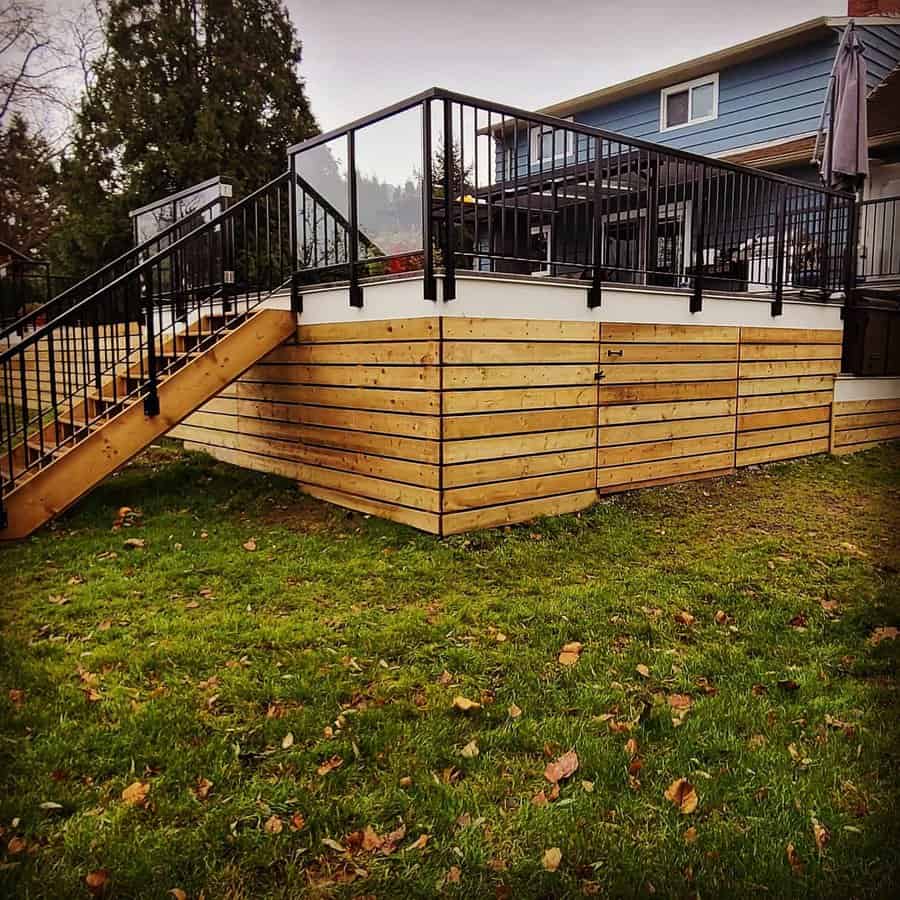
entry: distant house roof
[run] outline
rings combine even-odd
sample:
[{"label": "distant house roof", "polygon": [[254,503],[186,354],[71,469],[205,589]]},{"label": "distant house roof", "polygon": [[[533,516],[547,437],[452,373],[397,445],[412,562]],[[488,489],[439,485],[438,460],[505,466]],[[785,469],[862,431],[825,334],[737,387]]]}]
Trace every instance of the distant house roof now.
[{"label": "distant house roof", "polygon": [[[563,117],[620,100],[633,95],[693,79],[728,66],[735,65],[828,35],[832,29],[844,27],[851,19],[847,17],[824,17],[819,17],[680,63],[550,105],[539,110],[544,114]],[[900,18],[892,16],[868,16],[854,20],[860,25],[900,25]]]}]

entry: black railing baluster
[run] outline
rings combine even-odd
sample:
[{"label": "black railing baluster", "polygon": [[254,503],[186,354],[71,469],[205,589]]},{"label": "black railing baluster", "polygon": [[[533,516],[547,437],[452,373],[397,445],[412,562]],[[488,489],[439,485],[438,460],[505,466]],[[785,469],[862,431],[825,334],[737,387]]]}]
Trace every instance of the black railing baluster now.
[{"label": "black railing baluster", "polygon": [[693,288],[690,304],[690,313],[702,312],[703,302],[704,272],[705,264],[706,218],[706,172],[705,165],[694,166],[695,188],[695,213],[697,217],[694,230],[695,234],[695,266]]},{"label": "black railing baluster", "polygon": [[363,304],[363,292],[359,282],[358,255],[359,251],[358,226],[358,206],[355,137],[355,131],[351,129],[347,135],[347,168],[348,206],[350,226],[350,230],[347,236],[349,256],[349,302],[352,307],[361,308]]},{"label": "black railing baluster", "polygon": [[160,411],[157,377],[157,351],[155,337],[156,333],[154,283],[154,274],[152,266],[147,272],[145,304],[146,305],[147,357],[147,379],[144,400],[144,412],[146,416],[151,417],[158,415]]},{"label": "black railing baluster", "polygon": [[452,217],[451,192],[452,188],[452,170],[454,157],[452,109],[452,102],[444,99],[443,114],[444,164],[443,179],[444,201],[444,240],[443,259],[444,267],[443,300],[448,301],[456,298],[455,263],[455,250]]},{"label": "black railing baluster", "polygon": [[434,252],[433,205],[432,129],[431,100],[422,100],[421,112],[422,142],[422,220],[423,242],[423,290],[425,300],[437,301]]}]

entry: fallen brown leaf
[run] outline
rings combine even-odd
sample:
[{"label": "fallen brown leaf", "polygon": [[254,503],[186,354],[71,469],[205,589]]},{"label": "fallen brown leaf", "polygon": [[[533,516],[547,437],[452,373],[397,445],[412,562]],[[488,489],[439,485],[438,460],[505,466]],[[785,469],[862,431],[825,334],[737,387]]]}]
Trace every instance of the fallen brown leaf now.
[{"label": "fallen brown leaf", "polygon": [[405,849],[410,850],[419,850],[424,849],[429,839],[429,835],[426,833],[424,833]]},{"label": "fallen brown leaf", "polygon": [[102,894],[105,889],[109,876],[108,870],[104,869],[99,869],[88,873],[85,877],[85,883],[90,893],[95,896]]},{"label": "fallen brown leaf", "polygon": [[343,761],[342,757],[335,755],[318,766],[317,773],[320,776],[324,776],[343,765]]},{"label": "fallen brown leaf", "polygon": [[640,664],[635,667],[636,672],[640,675],[645,678],[650,678],[651,673],[648,667],[644,664]]},{"label": "fallen brown leaf", "polygon": [[689,709],[692,705],[693,701],[690,695],[676,693],[668,695],[667,700],[668,703],[671,708],[680,710],[685,709]]},{"label": "fallen brown leaf", "polygon": [[149,783],[138,781],[133,783],[124,789],[121,794],[121,799],[131,806],[142,807],[146,805],[147,797],[150,787]]},{"label": "fallen brown leaf", "polygon": [[561,864],[562,856],[561,850],[556,846],[545,851],[542,857],[542,865],[545,870],[549,872],[556,872]]},{"label": "fallen brown leaf", "polygon": [[461,881],[461,870],[456,866],[451,866],[446,875],[446,882],[457,884]]},{"label": "fallen brown leaf", "polygon": [[146,545],[145,539],[139,538],[128,538],[123,543],[123,547],[130,549],[143,549]]},{"label": "fallen brown leaf", "polygon": [[187,900],[188,896],[184,890],[180,888],[174,888],[170,889],[168,893],[173,896],[177,900]]},{"label": "fallen brown leaf", "polygon": [[26,695],[24,690],[18,689],[9,689],[8,694],[9,699],[15,708],[20,710],[23,707]]},{"label": "fallen brown leaf", "polygon": [[214,783],[204,777],[198,777],[195,785],[192,789],[192,791],[198,800],[205,800],[208,796],[213,786]]},{"label": "fallen brown leaf", "polygon": [[673,782],[665,792],[665,798],[677,806],[682,814],[690,814],[694,812],[698,805],[698,797],[692,784],[684,778],[679,778]]},{"label": "fallen brown leaf", "polygon": [[900,629],[892,626],[882,626],[874,629],[867,642],[872,646],[876,646],[885,640],[895,640],[900,634]]},{"label": "fallen brown leaf", "polygon": [[280,834],[283,830],[283,821],[278,815],[272,815],[264,822],[264,831],[268,834]]},{"label": "fallen brown leaf", "polygon": [[568,667],[575,665],[578,661],[583,650],[583,644],[577,641],[564,644],[558,656],[558,662],[562,665]]},{"label": "fallen brown leaf", "polygon": [[465,713],[483,708],[481,704],[475,701],[470,700],[464,696],[458,695],[453,698],[453,708]]},{"label": "fallen brown leaf", "polygon": [[478,756],[480,752],[476,741],[472,740],[461,749],[460,755],[468,759],[474,758]]},{"label": "fallen brown leaf", "polygon": [[298,813],[294,813],[291,817],[290,822],[290,829],[295,832],[304,829],[306,822],[302,814]]},{"label": "fallen brown leaf", "polygon": [[687,844],[692,844],[696,842],[698,837],[698,833],[696,827],[692,826],[685,831],[684,836],[684,842]]},{"label": "fallen brown leaf", "polygon": [[546,766],[544,776],[550,783],[555,784],[571,776],[579,768],[579,761],[576,751],[568,751],[557,759]]},{"label": "fallen brown leaf", "polygon": [[523,711],[515,704],[511,704],[508,708],[508,713],[509,717],[514,719],[520,717]]},{"label": "fallen brown leaf", "polygon": [[676,623],[688,626],[692,625],[696,622],[696,618],[692,614],[685,610],[680,610],[674,617]]},{"label": "fallen brown leaf", "polygon": [[803,873],[804,867],[793,843],[789,842],[786,847],[786,855],[792,871],[795,875],[799,875]]},{"label": "fallen brown leaf", "polygon": [[242,544],[242,545],[245,550],[249,552],[253,552],[257,550],[257,544],[255,539],[251,538]]},{"label": "fallen brown leaf", "polygon": [[820,855],[824,852],[830,840],[830,831],[813,816],[811,820],[815,843]]}]

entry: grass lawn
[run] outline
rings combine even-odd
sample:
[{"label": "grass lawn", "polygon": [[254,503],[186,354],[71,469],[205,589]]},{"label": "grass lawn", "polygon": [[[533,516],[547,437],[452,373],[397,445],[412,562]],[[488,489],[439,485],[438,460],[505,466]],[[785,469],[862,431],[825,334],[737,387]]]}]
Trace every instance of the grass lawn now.
[{"label": "grass lawn", "polygon": [[[583,514],[443,540],[305,499],[291,482],[237,470],[168,445],[150,451],[33,539],[0,551],[0,895],[20,897],[204,897],[319,896],[374,897],[735,896],[888,897],[900,879],[900,698],[898,694],[900,599],[900,446],[746,471],[735,477],[610,497]],[[111,529],[121,505],[141,512],[120,529]],[[457,696],[480,704],[466,713],[453,707]]]}]

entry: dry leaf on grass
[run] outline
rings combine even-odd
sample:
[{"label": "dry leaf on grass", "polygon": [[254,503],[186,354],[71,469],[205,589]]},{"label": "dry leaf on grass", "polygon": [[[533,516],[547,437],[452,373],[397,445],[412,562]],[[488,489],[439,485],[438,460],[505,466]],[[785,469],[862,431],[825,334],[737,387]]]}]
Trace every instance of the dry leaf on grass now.
[{"label": "dry leaf on grass", "polygon": [[542,857],[542,865],[545,870],[549,872],[556,872],[561,864],[562,856],[561,850],[556,846],[545,851]]},{"label": "dry leaf on grass", "polygon": [[102,894],[105,889],[109,876],[108,870],[104,869],[99,869],[88,873],[85,877],[85,883],[90,893],[95,896]]},{"label": "dry leaf on grass", "polygon": [[692,826],[685,831],[684,836],[684,842],[687,844],[692,844],[696,842],[698,835],[696,827]]},{"label": "dry leaf on grass", "polygon": [[280,834],[283,830],[283,821],[278,815],[272,815],[264,822],[264,831],[268,834]]},{"label": "dry leaf on grass", "polygon": [[282,739],[281,744],[282,749],[288,749],[292,747],[294,743],[294,737],[292,732],[288,732]]},{"label": "dry leaf on grass", "polygon": [[121,799],[131,806],[142,807],[146,805],[148,795],[150,787],[149,783],[137,781],[133,783],[124,789],[121,794]]},{"label": "dry leaf on grass", "polygon": [[682,814],[690,814],[694,812],[698,805],[698,797],[692,784],[684,778],[679,778],[673,782],[665,792],[665,798],[677,806]]},{"label": "dry leaf on grass", "polygon": [[26,695],[24,690],[18,689],[9,689],[8,694],[9,699],[15,708],[19,710],[23,707]]},{"label": "dry leaf on grass", "polygon": [[625,744],[624,749],[626,754],[630,757],[635,757],[638,753],[638,743],[635,738],[630,738]]},{"label": "dry leaf on grass", "polygon": [[304,829],[306,822],[302,814],[298,813],[294,813],[291,817],[290,822],[290,829],[295,832]]},{"label": "dry leaf on grass", "polygon": [[410,850],[419,850],[424,849],[429,839],[429,835],[426,833],[424,833],[405,849]]},{"label": "dry leaf on grass", "polygon": [[464,696],[458,695],[453,698],[453,708],[465,713],[483,708],[481,704],[475,701],[470,700]]},{"label": "dry leaf on grass", "polygon": [[668,695],[667,700],[669,706],[674,709],[679,710],[684,710],[689,709],[692,705],[693,701],[690,695],[676,693]]},{"label": "dry leaf on grass", "polygon": [[69,603],[69,598],[62,595],[49,595],[48,602],[53,605],[61,606]]},{"label": "dry leaf on grass", "polygon": [[199,777],[192,791],[198,800],[205,800],[208,796],[213,786],[213,782],[203,777]]},{"label": "dry leaf on grass", "polygon": [[343,765],[343,761],[342,757],[335,755],[318,766],[317,773],[320,776],[324,776]]},{"label": "dry leaf on grass", "polygon": [[127,549],[143,549],[146,545],[145,539],[139,538],[129,538],[123,542],[123,546]]},{"label": "dry leaf on grass", "polygon": [[242,544],[242,546],[245,550],[249,552],[253,552],[257,550],[257,543],[255,539],[251,538]]},{"label": "dry leaf on grass", "polygon": [[478,756],[480,752],[475,740],[472,740],[462,748],[459,754],[465,758],[474,758]]},{"label": "dry leaf on grass", "polygon": [[187,900],[188,896],[184,890],[180,888],[173,888],[168,891],[169,894],[173,896],[177,900]]},{"label": "dry leaf on grass", "polygon": [[813,816],[811,821],[815,843],[820,855],[824,852],[830,840],[830,831]]},{"label": "dry leaf on grass", "polygon": [[546,766],[544,776],[550,783],[555,784],[571,776],[579,768],[579,762],[578,757],[575,751],[569,751],[557,759]]},{"label": "dry leaf on grass", "polygon": [[648,667],[644,664],[640,664],[636,666],[635,671],[640,675],[645,678],[650,678],[650,671]]},{"label": "dry leaf on grass", "polygon": [[786,855],[792,871],[795,875],[799,875],[803,873],[804,867],[793,843],[789,842],[786,847]]},{"label": "dry leaf on grass", "polygon": [[874,629],[867,642],[872,646],[876,646],[885,640],[896,640],[900,634],[900,629],[892,626],[882,626]]},{"label": "dry leaf on grass", "polygon": [[583,649],[583,644],[577,641],[566,643],[562,648],[558,657],[558,661],[561,665],[569,667],[575,665],[579,659]]},{"label": "dry leaf on grass", "polygon": [[692,614],[685,610],[682,610],[674,615],[675,622],[686,626],[691,626],[696,622],[696,618]]},{"label": "dry leaf on grass", "polygon": [[461,870],[456,866],[451,866],[447,873],[446,878],[447,882],[457,884],[461,881]]},{"label": "dry leaf on grass", "polygon": [[523,711],[515,704],[511,704],[508,708],[508,714],[510,718],[514,719],[520,717]]}]

